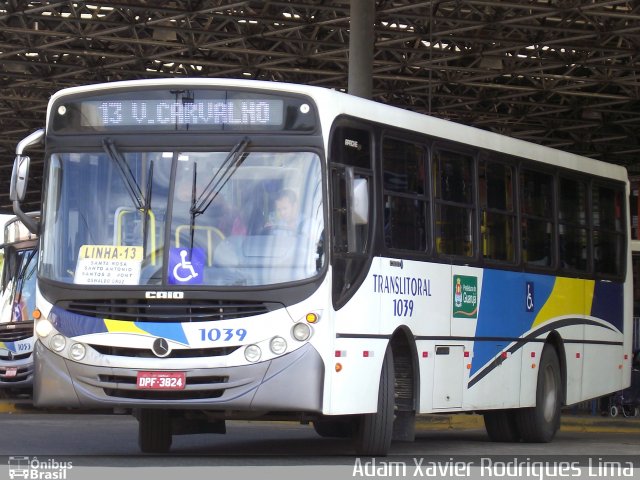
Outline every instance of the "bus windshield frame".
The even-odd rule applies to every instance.
[[[184,138],[183,144],[169,148],[128,149],[118,147],[114,155],[101,150],[53,152],[48,161],[48,187],[44,205],[45,230],[43,234],[40,274],[44,279],[71,284],[120,288],[128,286],[161,285],[212,287],[261,287],[309,280],[320,274],[325,265],[323,245],[324,215],[321,156],[312,149],[267,149],[252,145],[231,164],[227,163],[229,151],[218,146],[207,150],[190,150]],[[300,224],[293,229],[275,229],[277,201],[282,192],[291,192]],[[62,251],[53,246],[62,244],[70,246]],[[131,188],[140,193],[141,199],[131,193]],[[120,155],[122,164],[113,158]]]

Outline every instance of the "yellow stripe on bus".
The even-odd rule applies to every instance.
[[[537,315],[532,327],[538,326],[550,320],[560,317],[573,315],[578,316],[590,315],[593,302],[595,284],[595,280],[587,280],[559,277],[555,281],[551,294]]]

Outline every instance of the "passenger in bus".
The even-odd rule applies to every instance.
[[[274,202],[274,210],[264,226],[263,233],[268,234],[277,234],[281,233],[294,234],[299,234],[303,232],[305,222],[300,216],[297,196],[293,190],[289,189],[282,189],[276,196]]]

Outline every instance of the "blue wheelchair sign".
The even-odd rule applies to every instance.
[[[195,248],[191,249],[185,248],[171,248],[169,253],[168,278],[169,284],[179,284],[183,285],[196,284],[201,284],[203,281],[203,277],[205,258],[204,250],[200,248]]]
[[[526,282],[526,293],[525,291],[526,297],[525,303],[526,311],[529,312],[533,312],[535,308],[534,295],[534,283],[532,282]]]

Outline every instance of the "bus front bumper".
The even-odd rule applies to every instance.
[[[192,369],[186,371],[186,387],[182,390],[142,390],[137,388],[137,369],[102,367],[77,363],[63,358],[47,349],[38,340],[35,344],[36,363],[33,398],[35,405],[41,407],[107,408],[114,407],[141,407],[249,411],[321,412],[324,375],[324,364],[318,352],[309,344],[280,357],[264,362],[241,366],[206,369]]]
[[[5,362],[0,362],[0,390],[15,389],[29,389],[32,387],[34,370],[33,354],[27,358],[15,361]]]

